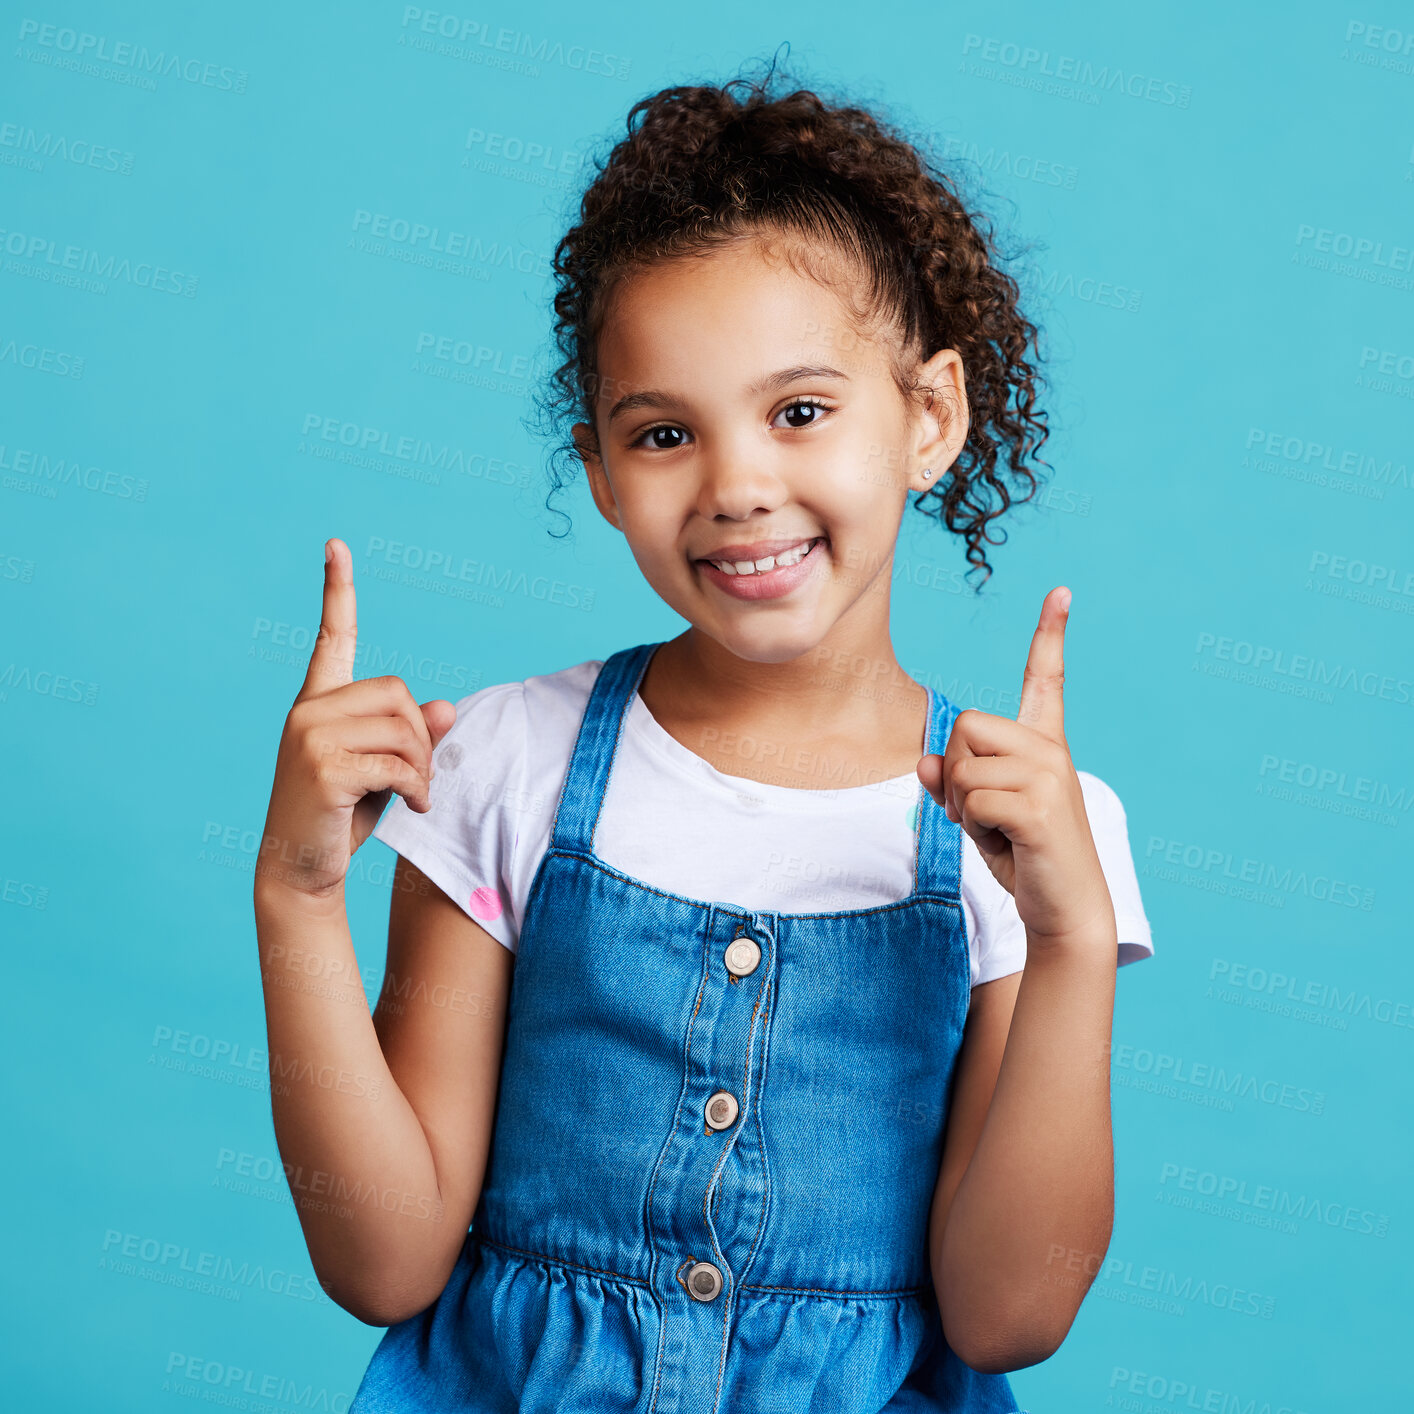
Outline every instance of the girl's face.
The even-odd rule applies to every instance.
[[[908,406],[891,375],[886,334],[862,331],[831,288],[794,270],[757,240],[743,240],[706,254],[661,262],[628,278],[619,288],[598,345],[601,390],[595,411],[600,455],[588,453],[585,423],[574,427],[597,506],[624,534],[638,565],[656,592],[683,618],[743,660],[783,663],[824,645],[834,649],[886,641],[894,546],[907,493],[935,487],[964,445],[967,427],[961,359],[954,350],[941,350],[922,368],[923,380],[941,393],[925,408]]]

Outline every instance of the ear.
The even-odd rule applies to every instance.
[[[919,417],[915,448],[916,467],[909,481],[909,488],[921,492],[930,490],[939,484],[943,475],[954,463],[965,445],[970,425],[970,415],[966,396],[965,375],[960,354],[954,349],[943,349],[935,353],[920,369],[918,377],[928,391],[927,400]],[[924,469],[931,469],[932,475],[924,479]]]
[[[575,423],[571,430],[577,452],[584,466],[594,502],[601,513],[614,527],[622,531],[617,504],[599,453],[593,449],[595,445],[593,429],[584,423]]]

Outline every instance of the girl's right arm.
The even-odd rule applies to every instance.
[[[330,1298],[367,1324],[390,1325],[424,1309],[437,1298],[452,1271],[478,1200],[491,1136],[513,956],[413,866],[399,857],[390,910],[387,968],[376,1014],[370,1015],[345,914],[344,881],[352,854],[367,838],[394,789],[417,811],[428,811],[433,747],[456,720],[453,704],[438,700],[419,707],[400,678],[354,679],[355,603],[348,547],[332,539],[326,564],[323,620],[304,684],[285,723],[255,879],[254,900],[265,1004],[274,1127],[287,1178],[316,1274]]]

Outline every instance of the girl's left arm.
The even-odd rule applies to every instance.
[[[1044,1361],[1060,1347],[1107,1251],[1113,1223],[1113,1151],[1110,1108],[1110,1050],[1118,948],[1116,918],[1063,730],[1063,639],[1069,608],[1068,589],[1047,595],[1030,649],[1017,720],[968,709],[956,717],[942,758],[927,755],[919,763],[920,780],[977,844],[991,872],[1013,897],[1026,930],[1027,954],[1024,971],[974,987],[954,1080],[946,1139],[929,1226],[930,1263],[946,1337],[957,1355],[980,1372],[1005,1372]]]
[[[956,1068],[942,1165],[935,1191],[929,1234],[931,1266],[945,1333],[955,1352],[971,1367],[988,1373],[1019,1369],[1050,1358],[1065,1338],[1108,1249],[1114,1215],[1109,1053],[1116,970],[1117,933],[1101,921],[1089,932],[1038,947],[1031,937],[1025,970],[973,988],[964,1042]]]

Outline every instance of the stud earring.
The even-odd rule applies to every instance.
[[[925,480],[930,479],[932,475],[932,468],[923,468],[923,476]]]

